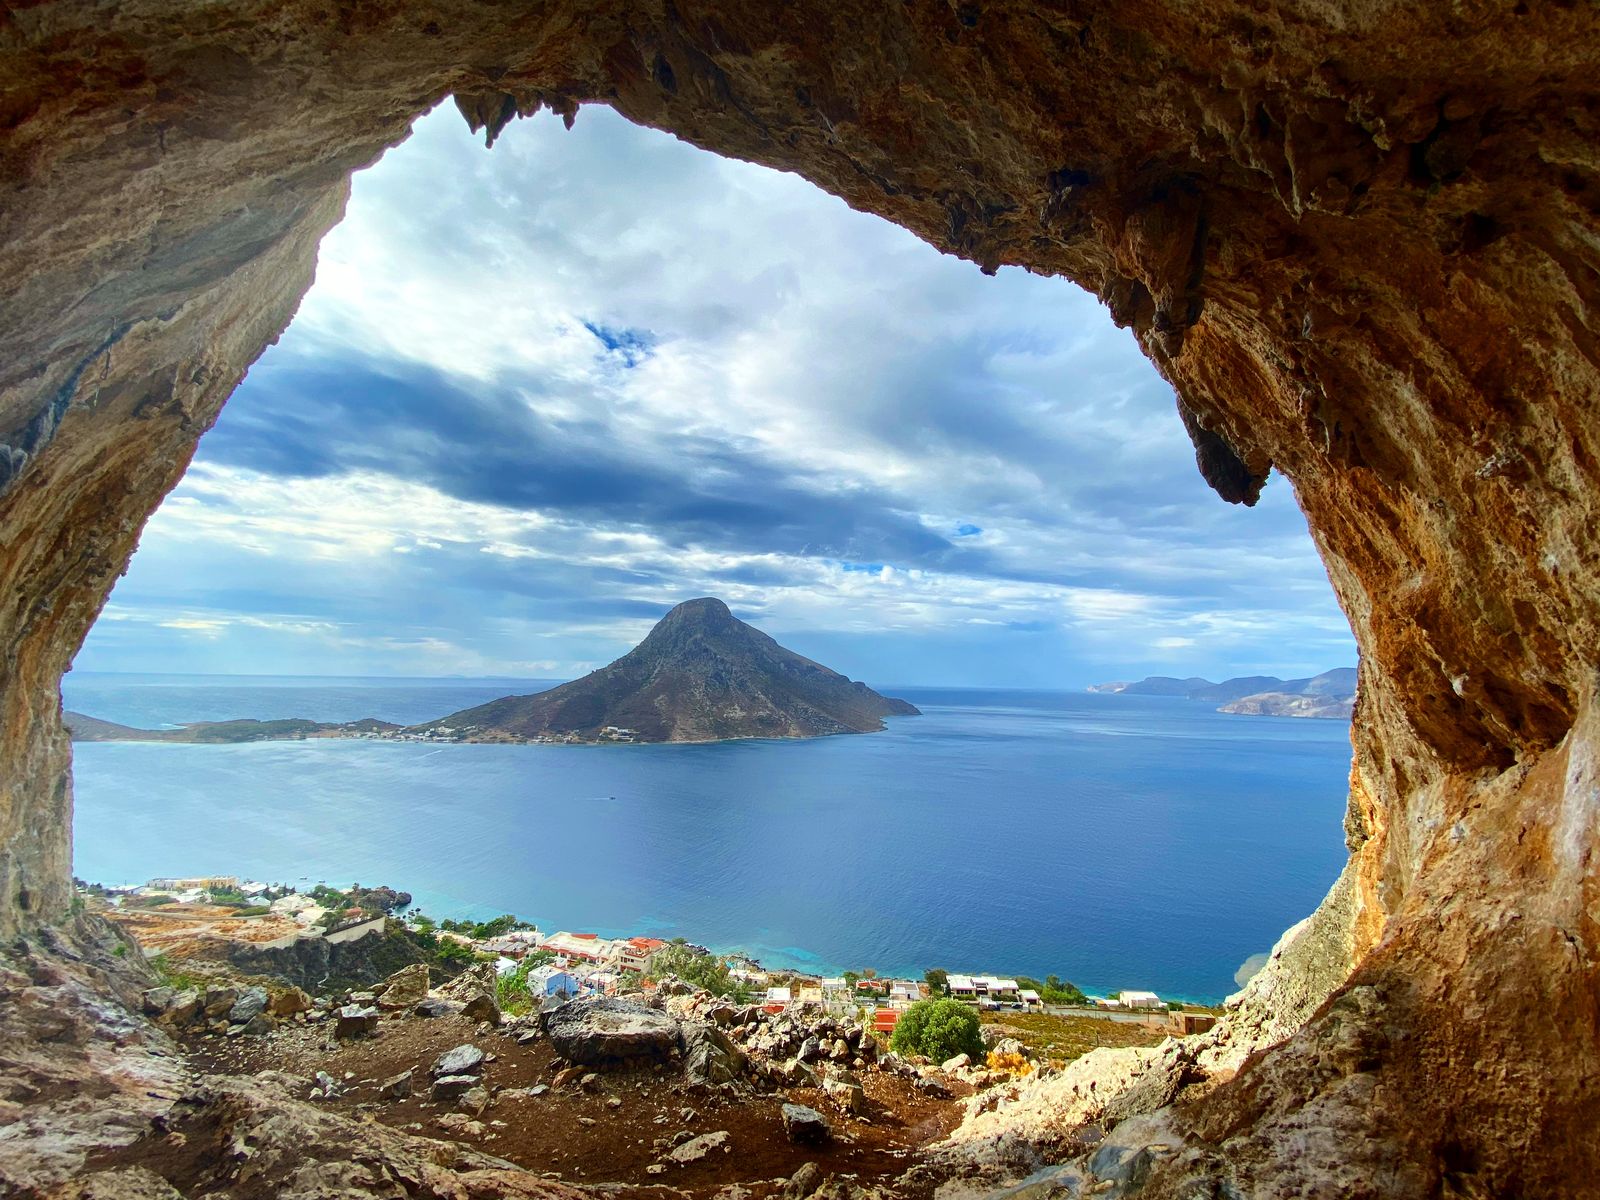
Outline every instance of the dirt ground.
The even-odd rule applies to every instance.
[[[870,1107],[861,1118],[845,1114],[819,1089],[754,1090],[746,1084],[717,1088],[687,1087],[673,1069],[601,1073],[589,1090],[574,1082],[559,1089],[550,1086],[562,1063],[544,1038],[522,1046],[507,1032],[476,1033],[476,1027],[459,1016],[432,1018],[385,1017],[375,1038],[335,1043],[329,1025],[287,1026],[264,1038],[196,1037],[190,1044],[190,1059],[199,1070],[240,1075],[270,1069],[306,1075],[325,1070],[344,1090],[328,1106],[424,1136],[456,1140],[529,1169],[576,1183],[615,1182],[665,1186],[704,1196],[737,1182],[757,1197],[768,1195],[805,1163],[814,1161],[824,1174],[853,1175],[864,1182],[905,1173],[918,1149],[946,1134],[960,1119],[959,1099],[934,1099],[915,1088],[907,1078],[870,1069],[859,1072]],[[468,1041],[491,1055],[482,1078],[496,1098],[478,1118],[482,1132],[446,1128],[438,1119],[461,1110],[453,1103],[428,1100],[429,1069],[440,1053]],[[784,1133],[780,1109],[785,1100],[811,1106],[829,1118],[835,1138],[824,1147],[795,1146]],[[715,1150],[699,1162],[650,1172],[677,1140],[723,1130],[730,1134],[726,1150]],[[384,1100],[376,1085],[408,1069],[414,1070],[414,1093],[405,1100]],[[536,1097],[525,1091],[542,1083],[551,1089]]]
[[[221,906],[187,905],[180,909],[102,909],[102,914],[128,930],[148,953],[166,955],[179,959],[203,956],[212,948],[232,942],[264,943],[297,933],[300,928],[292,917],[280,913],[241,918],[234,909]]]

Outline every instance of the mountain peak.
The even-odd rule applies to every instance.
[[[716,597],[702,597],[681,602],[670,610],[657,624],[656,629],[665,626],[686,624],[713,627],[737,623],[726,603]]]
[[[643,641],[616,661],[584,678],[532,696],[506,697],[431,723],[465,730],[472,741],[706,741],[736,738],[791,738],[882,729],[884,715],[915,715],[917,710],[905,701],[890,698],[787,649],[766,634],[735,617],[720,598],[702,597],[679,603],[657,622]]]

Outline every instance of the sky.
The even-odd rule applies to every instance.
[[[489,152],[448,104],[419,120],[412,138],[356,179],[347,217],[322,243],[316,280],[288,331],[252,368],[159,512],[76,662],[77,670],[248,674],[575,677],[627,651],[673,603],[711,594],[791,648],[869,683],[1062,688],[1153,674],[1307,674],[1356,661],[1352,641],[1287,480],[1274,476],[1254,510],[1224,504],[1201,482],[1169,388],[1096,300],[1071,283],[1005,267],[993,278],[791,175],[715,156],[591,106],[569,132],[550,114],[513,123]]]

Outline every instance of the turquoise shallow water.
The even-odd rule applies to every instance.
[[[1226,716],[1185,700],[1044,692],[892,689],[925,710],[876,735],[694,746],[435,746],[332,741],[224,746],[89,744],[76,747],[76,874],[100,882],[138,882],[155,875],[223,872],[287,882],[387,883],[410,890],[435,915],[516,913],[545,927],[681,935],[722,950],[745,949],[771,965],[920,974],[926,967],[1061,975],[1091,990],[1136,987],[1203,1000],[1234,991],[1234,970],[1317,904],[1343,864],[1342,823],[1350,750],[1343,723]],[[416,721],[537,684],[524,681],[259,680],[70,675],[65,684],[68,708],[134,725],[243,716]]]

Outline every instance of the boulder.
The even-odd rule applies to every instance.
[[[677,1022],[663,1013],[631,1002],[614,999],[604,999],[592,1002],[568,1003],[542,1015],[547,1034],[557,1053],[570,1062],[596,1066],[629,1062],[670,1061],[679,1051],[679,1027]]]
[[[430,997],[417,1003],[412,1010],[414,1015],[423,1018],[437,1018],[452,1015],[461,1011],[463,1007],[461,1002],[439,997]]]
[[[378,1084],[377,1089],[382,1098],[392,1100],[401,1100],[411,1096],[414,1070],[408,1069]]]
[[[352,1004],[336,1009],[337,1021],[335,1032],[336,1039],[348,1039],[377,1034],[380,1014],[377,1009]]]
[[[177,992],[158,1019],[163,1024],[179,1027],[188,1025],[199,1019],[203,1013],[203,996],[198,990],[190,988]]]
[[[867,1105],[864,1089],[858,1077],[848,1071],[831,1072],[823,1081],[823,1089],[826,1095],[843,1110],[852,1114],[860,1114],[866,1111]]]
[[[267,1006],[267,1012],[276,1017],[287,1017],[312,1010],[312,1001],[309,995],[299,987],[293,986],[285,990],[272,994]]]
[[[467,1090],[458,1097],[457,1108],[475,1117],[481,1115],[489,1105],[491,1099],[489,1091],[480,1084]]]
[[[266,1010],[269,998],[266,989],[259,987],[251,987],[241,991],[229,1010],[227,1019],[232,1024],[246,1024]]]
[[[462,1112],[450,1112],[438,1117],[438,1125],[455,1136],[482,1136],[485,1131],[485,1125]]]
[[[413,1007],[428,997],[430,983],[428,966],[424,963],[414,963],[388,977],[376,996],[378,1007],[385,1009],[401,1009]]]
[[[946,1072],[954,1072],[969,1066],[971,1062],[970,1055],[963,1053],[946,1060],[940,1064],[942,1070]]]
[[[494,963],[475,963],[437,989],[437,994],[444,998],[466,1002],[483,993],[493,997],[496,991],[498,974]]]
[[[816,1162],[806,1162],[784,1183],[781,1193],[782,1200],[804,1200],[818,1190],[824,1182],[824,1175]]]
[[[745,1056],[727,1035],[713,1025],[697,1023],[681,1026],[681,1043],[684,1059],[685,1080],[690,1084],[715,1085],[731,1082],[742,1073],[746,1065]]]
[[[222,1018],[231,1010],[239,995],[235,988],[212,986],[205,990],[202,1003],[205,1015],[212,1019]]]
[[[486,993],[480,993],[466,1002],[460,1013],[469,1020],[476,1022],[485,1022],[496,1026],[501,1023],[502,1015],[494,996]]]
[[[816,1110],[807,1106],[786,1102],[782,1107],[782,1119],[785,1131],[791,1142],[804,1145],[822,1145],[831,1139],[832,1131],[828,1121]]]
[[[434,1077],[469,1075],[475,1077],[481,1074],[485,1056],[485,1052],[472,1044],[461,1044],[442,1054],[437,1058],[429,1073]]]
[[[699,1161],[714,1150],[722,1149],[726,1152],[732,1149],[728,1146],[730,1135],[726,1130],[704,1134],[686,1141],[669,1152],[666,1157],[681,1166]]]
[[[236,1027],[242,1036],[264,1036],[271,1033],[276,1027],[276,1021],[265,1013],[258,1013],[241,1026]]]
[[[430,1092],[430,1098],[435,1102],[455,1099],[463,1096],[479,1086],[480,1080],[476,1074],[443,1075],[433,1081]]]
[[[171,1005],[177,993],[176,989],[169,986],[160,986],[146,990],[143,994],[142,999],[143,1012],[151,1016],[158,1016],[164,1013]]]

